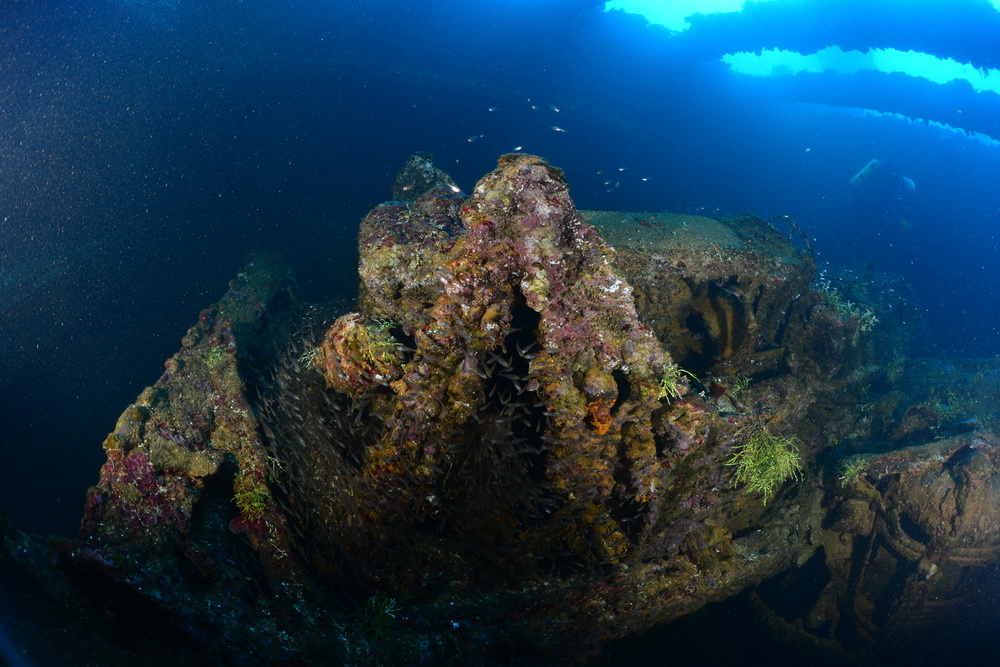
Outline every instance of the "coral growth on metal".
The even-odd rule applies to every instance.
[[[224,636],[211,655],[222,658],[241,641],[260,641],[259,659],[410,661],[422,650],[473,661],[515,655],[567,660],[592,657],[603,643],[685,614],[803,561],[816,550],[823,523],[822,496],[813,471],[801,485],[789,479],[768,502],[740,487],[728,462],[754,432],[795,437],[806,470],[821,449],[860,427],[849,406],[866,376],[849,372],[868,352],[871,341],[832,316],[810,285],[816,266],[772,226],[752,216],[726,221],[624,214],[579,214],[560,170],[534,155],[509,154],[465,196],[427,154],[417,154],[396,180],[393,201],[379,205],[360,223],[359,313],[328,313],[299,304],[287,270],[274,259],[259,255],[189,332],[161,378],[127,409],[105,444],[108,459],[88,499],[80,535],[87,548],[66,548],[68,564],[142,590],[170,618],[190,618],[192,636]],[[228,614],[217,619],[186,609],[234,587]],[[272,634],[241,629],[264,607]],[[379,601],[361,623],[342,614],[367,600]],[[394,597],[406,598],[411,626],[397,625]],[[390,642],[371,614],[397,629]],[[393,645],[391,656],[369,647],[377,640]]]
[[[497,586],[523,588],[558,580],[558,592],[529,594],[520,604],[551,605],[544,645],[593,651],[597,626],[604,636],[625,634],[737,591],[754,571],[736,558],[713,557],[711,569],[690,568],[697,551],[732,555],[731,536],[717,527],[739,497],[724,462],[740,438],[741,415],[724,418],[710,398],[684,388],[666,396],[663,377],[677,372],[670,355],[636,308],[633,289],[615,264],[616,253],[574,208],[562,171],[538,157],[512,153],[478,183],[467,200],[449,188],[426,191],[407,204],[392,202],[378,206],[361,224],[362,312],[341,316],[322,337],[291,356],[277,392],[261,407],[294,533],[302,535],[298,552],[323,555],[326,577],[339,586],[349,579],[413,597],[444,589],[466,591],[470,605]],[[739,348],[747,375],[754,373],[747,359],[762,343],[755,317],[770,324],[775,301],[791,290],[808,291],[812,262],[792,249],[782,258],[789,270],[769,281],[751,257],[742,260],[742,269],[759,268],[750,287],[759,293],[780,282],[776,295],[740,308],[740,321],[713,327],[716,337],[735,336],[734,327],[752,328],[754,339]],[[753,419],[758,428],[804,409],[816,399],[809,386],[787,387],[783,404]],[[319,389],[321,380],[295,360],[310,359],[340,398]],[[578,595],[598,601],[606,613],[567,602]],[[718,346],[717,359],[736,363],[737,346]],[[683,277],[701,286],[715,279],[690,272]],[[736,300],[739,280],[717,294]],[[757,395],[763,403],[778,386],[772,384]],[[787,243],[771,227],[771,244]],[[786,330],[802,333],[796,321]]]
[[[223,300],[205,310],[183,338],[181,350],[165,363],[165,373],[122,414],[114,430],[103,443],[108,459],[102,469],[99,483],[89,490],[80,532],[82,539],[134,558],[135,553],[172,558],[180,545],[186,549],[198,541],[198,531],[223,529],[244,536],[278,579],[294,566],[284,555],[287,551],[285,520],[279,512],[258,510],[274,506],[266,481],[268,470],[258,432],[258,425],[246,395],[246,383],[241,375],[240,361],[266,327],[266,313],[296,298],[288,269],[273,257],[258,254],[231,284]],[[246,488],[253,488],[257,502],[251,516],[226,517],[202,511],[208,503],[207,487],[226,479],[230,498],[235,478]],[[217,522],[206,528],[204,521]]]

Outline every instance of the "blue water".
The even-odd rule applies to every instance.
[[[4,625],[0,625],[0,657],[2,657],[6,666],[11,667],[29,667],[30,663],[21,655],[21,650],[8,634],[3,626]]]
[[[808,53],[827,47],[912,49],[986,69],[1000,66],[1000,12],[984,1],[775,0],[735,14],[694,18],[690,30],[676,34],[621,12],[602,12],[604,2],[579,0],[442,0],[434,3],[379,0],[85,0],[0,3],[0,413],[5,423],[0,442],[0,504],[21,528],[41,533],[73,534],[86,487],[96,481],[102,440],[125,405],[156,378],[200,309],[216,299],[252,249],[278,250],[293,265],[307,299],[350,296],[356,288],[356,224],[369,208],[388,197],[392,179],[410,152],[427,149],[467,192],[504,152],[520,147],[565,169],[578,208],[792,216],[812,238],[823,268],[866,267],[903,275],[924,314],[911,354],[990,358],[1000,353],[998,267],[1000,95],[974,92],[964,81],[940,84],[900,74],[833,72],[757,78],[733,73],[721,59],[726,53],[781,48]],[[848,179],[873,157],[891,162],[918,187],[905,212],[909,227],[858,218],[852,211]]]

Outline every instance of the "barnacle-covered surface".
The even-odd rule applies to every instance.
[[[397,178],[395,201],[379,204],[362,222],[359,234],[362,283],[356,312],[299,305],[288,271],[272,257],[255,256],[219,303],[204,312],[159,380],[128,407],[104,445],[108,459],[88,497],[79,540],[52,543],[59,571],[47,572],[42,547],[8,527],[2,563],[48,582],[46,596],[102,610],[92,634],[137,617],[170,629],[192,647],[190,662],[256,664],[399,663],[533,659],[575,661],[596,657],[603,643],[648,629],[781,574],[821,562],[831,581],[802,628],[827,642],[840,641],[833,620],[859,617],[865,591],[847,586],[866,567],[877,539],[917,561],[968,548],[992,558],[997,530],[976,533],[963,501],[986,513],[992,498],[995,439],[982,433],[920,452],[896,453],[892,443],[917,441],[948,420],[917,399],[893,398],[890,383],[904,375],[872,364],[877,320],[865,304],[812,286],[815,262],[772,224],[751,216],[719,221],[691,216],[575,211],[563,172],[537,156],[509,154],[466,196],[422,153]],[[802,478],[745,479],[751,470],[771,470],[766,460],[734,466],[761,441],[778,442],[802,464]],[[913,538],[912,527],[957,519],[955,534]],[[939,475],[929,483],[905,481],[915,473]]]

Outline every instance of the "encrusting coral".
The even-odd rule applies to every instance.
[[[855,497],[843,501],[840,523],[824,521],[829,497],[868,493],[874,464],[850,484],[821,488],[821,451],[871,427],[855,408],[863,389],[873,333],[810,287],[816,264],[768,223],[750,215],[722,222],[689,216],[576,211],[563,172],[535,155],[506,154],[466,197],[426,153],[415,156],[394,184],[394,200],[374,207],[359,229],[361,289],[355,312],[299,304],[286,268],[259,255],[191,330],[160,380],[127,409],[105,444],[108,459],[88,499],[79,540],[58,546],[61,566],[73,583],[98,579],[123,595],[103,604],[124,617],[138,604],[152,617],[173,619],[209,663],[242,660],[249,645],[261,664],[507,660],[519,655],[550,662],[592,659],[604,643],[682,616],[822,554],[845,561],[842,533],[876,526]],[[994,440],[979,439],[972,472],[985,478]],[[799,475],[811,483],[783,485]]]
[[[362,275],[366,276],[361,312],[341,317],[328,331],[314,358],[329,387],[349,398],[316,402],[337,418],[316,416],[316,426],[303,428],[300,406],[281,416],[281,400],[271,403],[277,432],[274,456],[285,470],[290,506],[318,508],[316,514],[292,519],[294,533],[311,535],[308,548],[341,565],[330,575],[341,584],[344,572],[399,595],[420,596],[444,586],[480,600],[482,580],[529,588],[545,579],[538,564],[562,573],[570,590],[582,585],[617,612],[602,619],[606,633],[670,617],[690,607],[672,594],[641,612],[621,614],[629,590],[641,589],[646,600],[675,586],[696,586],[699,600],[722,594],[747,576],[736,560],[713,560],[709,587],[684,574],[665,582],[640,565],[651,558],[689,559],[707,529],[720,553],[731,553],[730,536],[718,528],[738,494],[726,494],[735,471],[722,464],[747,445],[737,416],[723,420],[699,390],[698,378],[675,363],[636,309],[631,286],[616,266],[616,253],[574,208],[562,172],[536,156],[505,155],[466,200],[448,188],[417,195],[418,210],[443,212],[436,222],[392,202],[378,206],[362,223]],[[564,650],[580,621],[577,608],[568,605],[545,642]],[[620,567],[625,569],[604,583],[610,595],[590,590],[594,568]],[[327,395],[312,385],[287,390],[297,405],[307,396]],[[444,246],[440,234],[409,233],[413,229],[452,229]],[[372,425],[363,431],[332,425],[348,421]],[[373,363],[391,359],[392,370],[375,370]],[[788,274],[809,280],[810,272],[797,268]],[[761,485],[766,500],[778,481]],[[336,479],[336,484],[318,485],[308,479]],[[786,252],[788,266],[804,260]],[[544,604],[558,606],[562,592]],[[789,418],[802,406],[789,403]],[[810,393],[798,389],[806,406]]]

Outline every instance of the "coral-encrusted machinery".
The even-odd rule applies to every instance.
[[[922,491],[887,459],[874,459],[844,487],[830,474],[832,450],[871,436],[871,421],[860,410],[873,377],[874,321],[813,286],[815,261],[772,224],[749,215],[722,221],[694,216],[576,211],[562,172],[534,155],[510,154],[466,196],[424,153],[413,155],[393,186],[394,200],[379,205],[360,223],[360,291],[354,313],[300,303],[289,271],[273,256],[256,255],[220,302],[204,311],[159,380],[127,409],[104,444],[108,459],[88,497],[79,539],[53,545],[69,589],[114,620],[135,614],[167,621],[207,662],[252,659],[266,664],[415,660],[461,656],[466,662],[516,656],[569,660],[592,658],[606,641],[645,630],[820,558],[832,581],[813,606],[817,641],[844,641],[832,619],[861,618],[871,638],[900,617],[864,615],[865,596],[883,583],[856,571],[891,556],[914,564],[906,604],[918,605],[922,583],[942,568],[985,565],[996,553],[996,530],[969,543],[922,528]],[[986,498],[981,485],[992,480],[994,440],[982,434],[940,453],[958,498]],[[764,453],[747,465],[751,442],[767,442],[789,468],[777,470]]]

